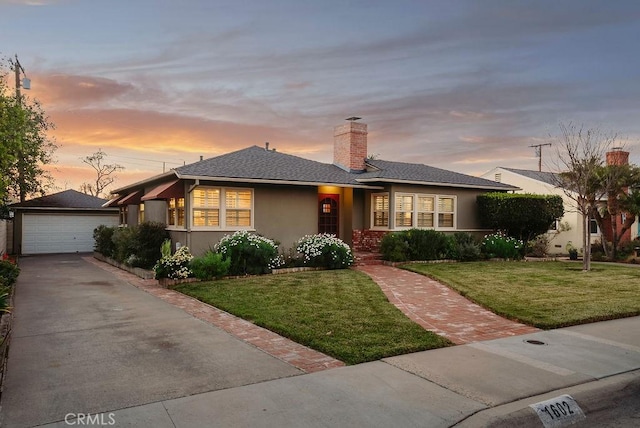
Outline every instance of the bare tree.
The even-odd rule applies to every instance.
[[[616,134],[605,133],[596,128],[585,129],[583,125],[579,126],[572,123],[565,124],[561,123],[559,135],[550,137],[556,149],[556,158],[555,163],[557,186],[562,189],[565,195],[574,202],[575,210],[582,216],[582,225],[583,271],[589,271],[591,267],[590,219],[597,209],[598,203],[607,193],[607,189],[603,185],[598,173],[602,170],[605,154],[614,144],[617,138]]]
[[[80,159],[86,164],[92,167],[96,173],[95,181],[82,183],[79,190],[86,194],[98,197],[102,196],[109,196],[105,191],[107,187],[114,183],[117,178],[115,174],[116,172],[124,170],[125,167],[116,163],[110,164],[105,163],[105,161],[107,154],[100,149],[97,150],[99,151]]]

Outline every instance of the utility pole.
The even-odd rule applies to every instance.
[[[536,155],[539,159],[538,166],[538,171],[541,172],[542,168],[542,147],[547,146],[551,146],[551,144],[549,143],[543,143],[545,144],[530,145],[529,147],[535,148]]]
[[[18,181],[20,202],[24,202],[26,199],[26,194],[25,190],[26,186],[25,179],[25,171],[22,134],[22,120],[20,120],[18,132],[16,134],[16,138],[21,139],[18,142],[18,161]],[[30,80],[26,77],[26,73],[19,62],[17,54],[16,55],[13,64],[15,75],[16,99],[16,104],[19,109],[22,105],[21,92],[21,86],[25,89],[30,89]],[[24,81],[21,81],[20,76],[21,71],[25,76]]]

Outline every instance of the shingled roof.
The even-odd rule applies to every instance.
[[[510,168],[502,167],[502,169],[533,179],[539,181],[555,186],[558,182],[556,173],[544,172],[532,170],[527,170]]]
[[[22,202],[9,205],[12,208],[73,208],[100,209],[108,200],[88,195],[72,189],[32,199]]]
[[[422,164],[417,164],[379,160],[367,159],[366,163],[374,169],[359,175],[358,180],[361,182],[400,182],[426,184],[460,187],[467,187],[487,189],[506,190],[513,190],[518,188],[510,185],[442,169]]]
[[[176,168],[176,175],[180,178],[191,177],[217,179],[227,179],[231,178],[258,181],[283,182],[344,185],[358,187],[363,186],[355,180],[356,174],[351,174],[335,165],[322,163],[283,153],[255,146]]]

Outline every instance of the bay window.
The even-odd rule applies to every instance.
[[[455,229],[456,221],[455,216],[456,204],[456,200],[455,196],[434,195],[415,193],[396,193],[394,198],[395,204],[394,210],[395,228],[423,228],[446,229]],[[373,208],[375,216],[375,205]]]

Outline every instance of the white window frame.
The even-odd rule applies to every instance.
[[[405,230],[413,228],[447,231],[457,230],[457,213],[458,207],[456,195],[437,194],[425,193],[401,192],[395,192],[393,196],[394,202],[393,213],[390,213],[394,220],[394,226],[393,230]],[[395,200],[397,196],[409,196],[413,197],[412,224],[411,226],[398,226],[395,221],[397,212],[395,204]],[[433,198],[434,205],[433,216],[433,227],[418,227],[418,212],[427,212],[431,213],[431,211],[418,211],[418,197],[428,197]],[[453,212],[444,212],[442,213],[453,214],[453,226],[449,227],[441,227],[439,224],[439,214],[441,213],[439,209],[439,201],[444,198],[451,199],[453,200]]]
[[[370,223],[371,229],[382,230],[389,230],[390,226],[391,218],[391,203],[390,196],[389,192],[382,192],[378,193],[371,193],[371,214]],[[387,211],[386,209],[387,217],[387,226],[375,226],[375,212],[384,212],[375,210],[375,197],[387,197]]]
[[[209,186],[198,186],[190,194],[189,199],[190,203],[189,214],[188,212],[191,228],[192,230],[205,231],[221,231],[254,230],[255,193],[253,188],[231,187]],[[194,211],[202,207],[195,207],[194,203],[194,199],[195,190],[208,190],[206,189],[219,190],[219,224],[216,226],[196,226],[194,220]],[[250,224],[247,226],[228,226],[226,223],[226,191],[249,191],[251,200],[250,207]]]

